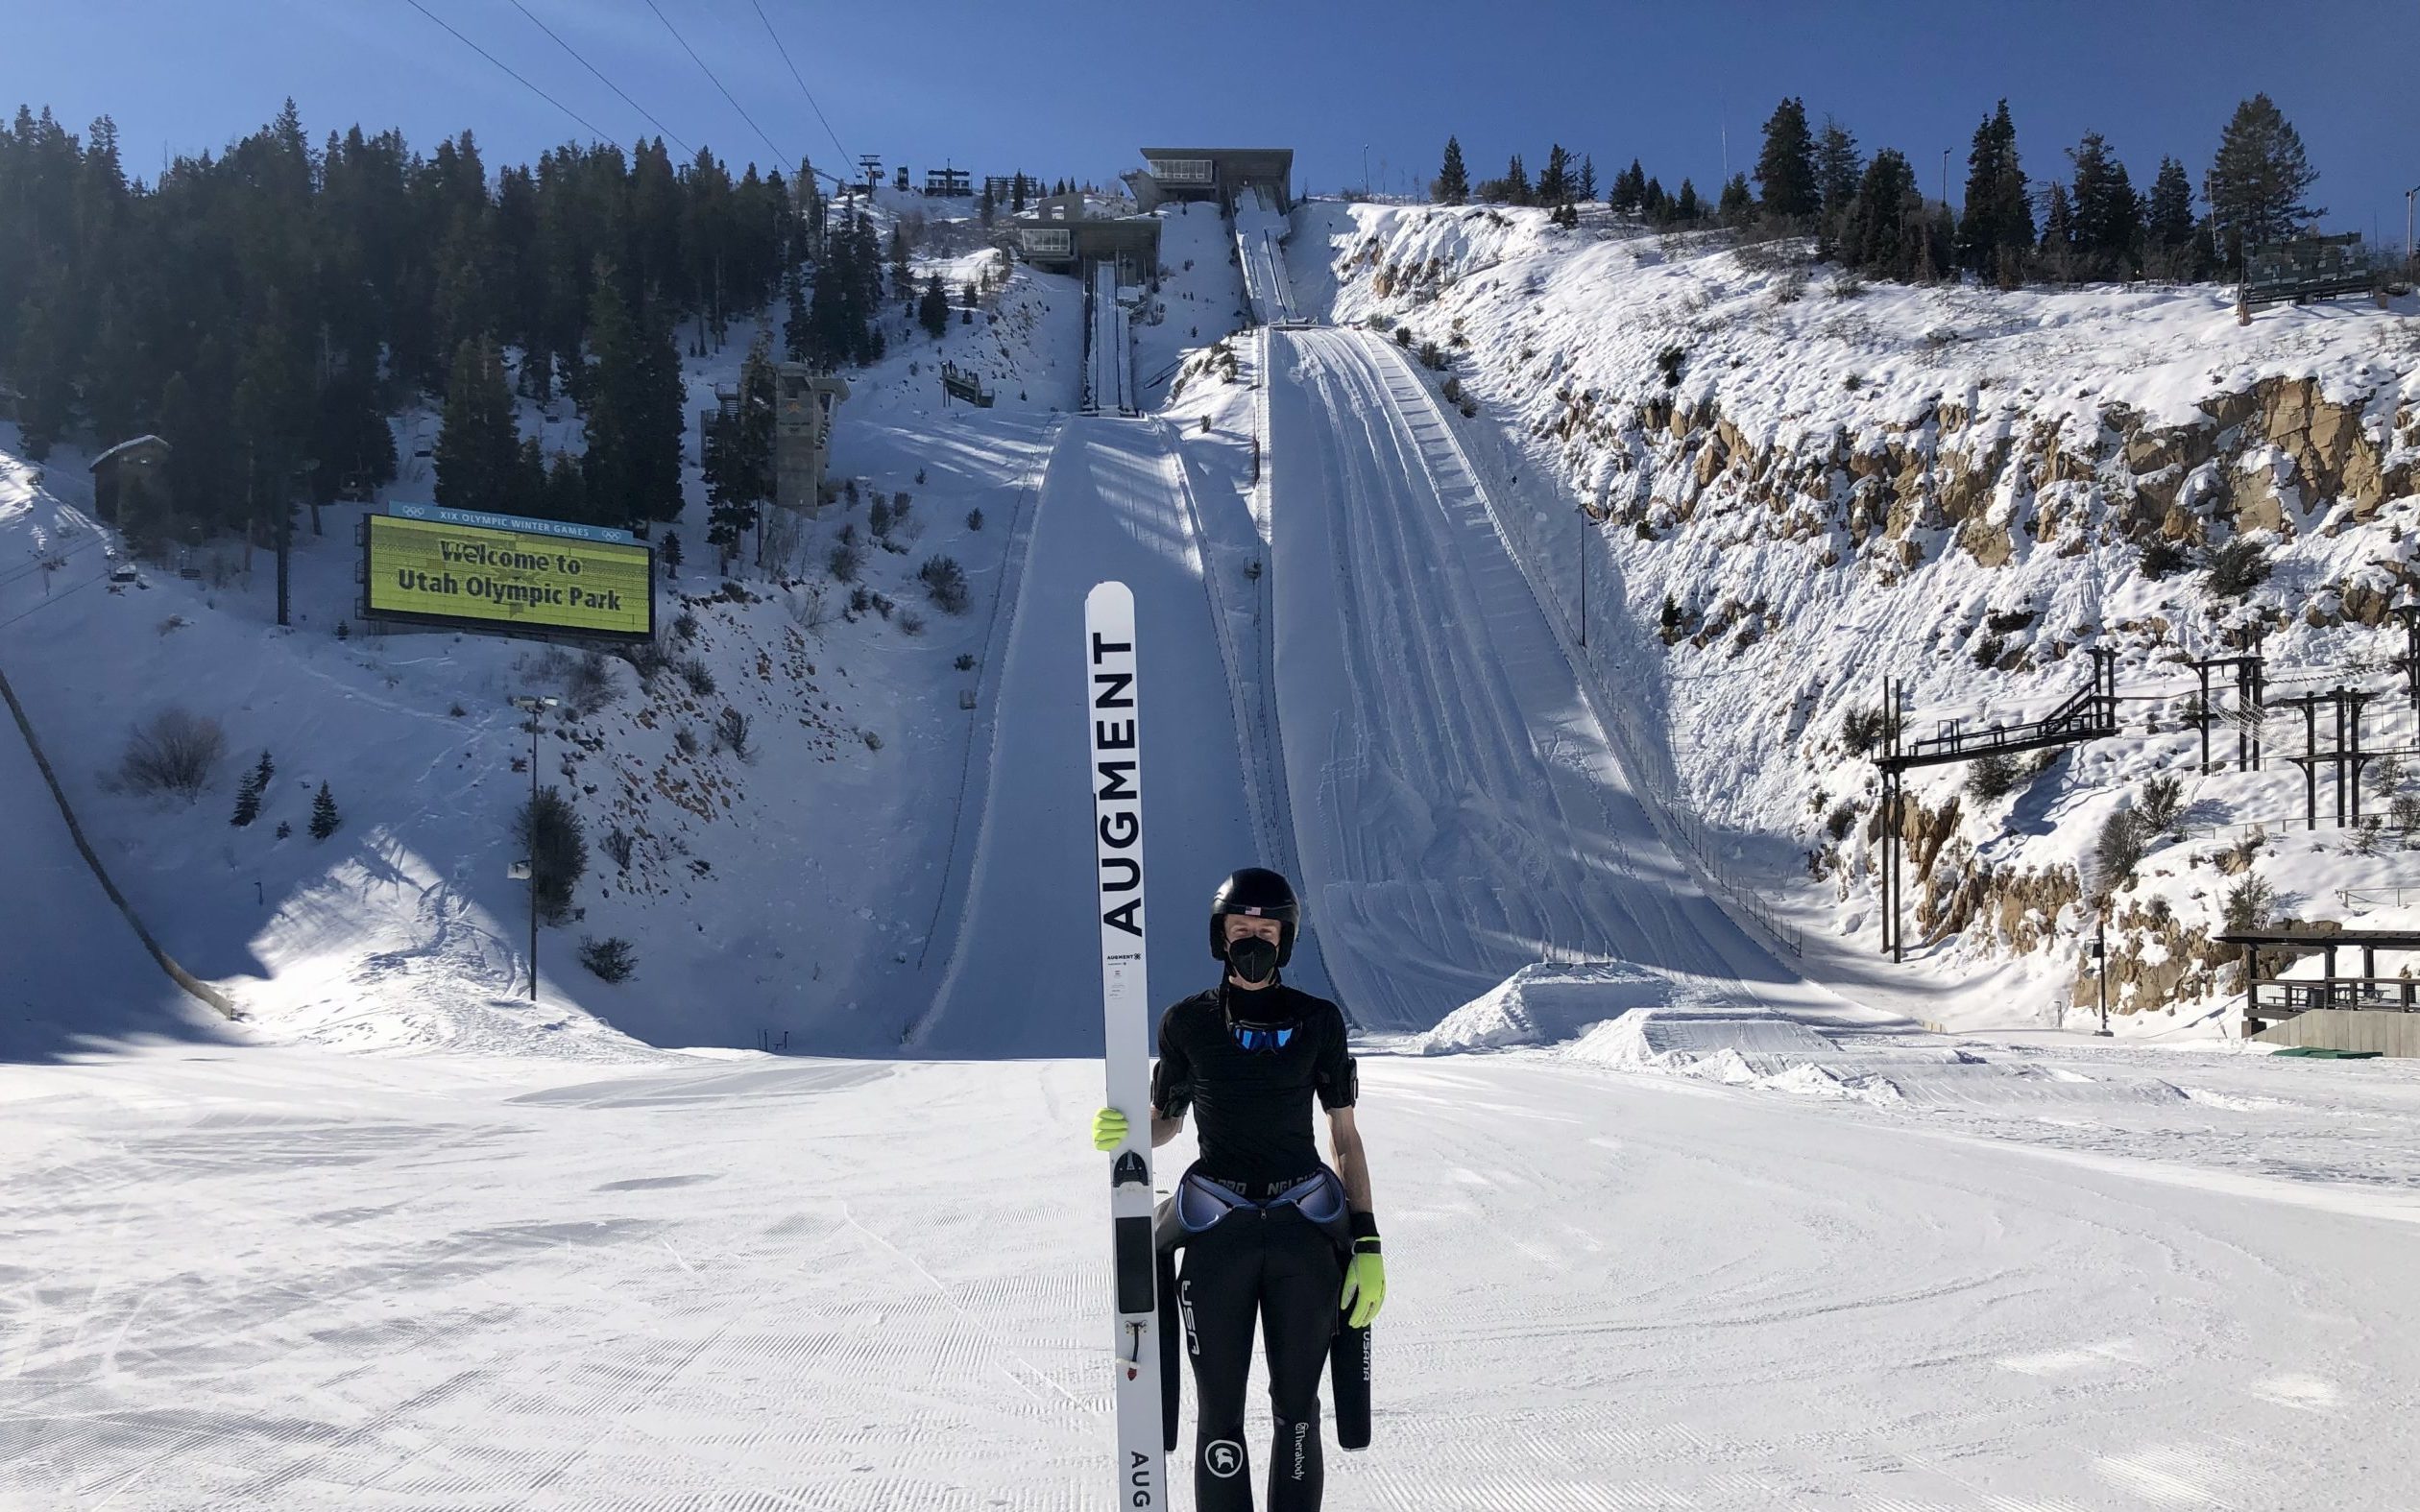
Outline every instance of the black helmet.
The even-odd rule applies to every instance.
[[[1280,924],[1277,963],[1281,968],[1288,962],[1299,924],[1299,904],[1287,879],[1275,871],[1250,866],[1231,874],[1214,893],[1209,923],[1210,948],[1214,958],[1224,961],[1226,944],[1222,917],[1230,914],[1275,918]]]

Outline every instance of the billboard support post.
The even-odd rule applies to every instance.
[[[530,944],[529,950],[529,999],[534,1004],[538,997],[539,873],[537,863],[538,741],[542,710],[557,706],[559,700],[552,696],[515,696],[511,700],[512,705],[527,713],[531,743],[529,764],[531,779],[530,804],[527,823],[529,833],[528,855]]]

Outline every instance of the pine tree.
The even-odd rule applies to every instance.
[[[1911,282],[1920,276],[1927,252],[1924,204],[1911,165],[1899,151],[1878,149],[1861,179],[1858,193],[1843,231],[1842,260],[1882,277]]]
[[[2155,277],[2191,280],[2207,276],[2196,255],[2196,228],[2193,208],[2193,191],[2182,163],[2164,155],[2149,197],[2145,228],[2145,272]]]
[[[809,361],[812,348],[811,325],[803,281],[794,272],[785,282],[785,349],[787,359],[794,362]]]
[[[1535,203],[1552,207],[1560,207],[1570,201],[1574,192],[1567,151],[1559,143],[1550,145],[1550,154],[1536,188]]]
[[[2327,212],[2305,203],[2304,196],[2319,175],[2309,164],[2298,133],[2263,92],[2240,103],[2223,132],[2220,147],[2205,180],[2204,190],[2229,268],[2241,266],[2245,248],[2286,241]]]
[[[2069,155],[2075,170],[2072,191],[2074,243],[2079,276],[2088,279],[2130,279],[2140,272],[2143,238],[2142,204],[2123,166],[2098,132],[2088,132]]]
[[[558,451],[550,458],[539,517],[572,522],[583,522],[592,518],[582,463],[568,452]]]
[[[2074,218],[2071,199],[2065,183],[2053,180],[2048,186],[2039,250],[2040,262],[2046,277],[2057,282],[2072,282],[2077,265]]]
[[[1650,177],[1645,181],[1640,194],[1639,211],[1649,222],[1660,224],[1669,221],[1672,213],[1672,201],[1657,178]]]
[[[1436,203],[1458,206],[1467,202],[1469,185],[1462,153],[1457,137],[1450,135],[1444,150],[1440,175],[1431,184],[1431,196]]]
[[[21,393],[17,415],[26,457],[36,462],[47,458],[54,444],[65,438],[77,421],[77,355],[82,343],[77,299],[66,268],[54,264],[44,269],[25,297],[17,312],[19,338],[13,370]]]
[[[640,334],[613,268],[599,257],[589,322],[591,360],[584,371],[579,392],[585,420],[586,448],[580,463],[588,521],[617,526],[641,516],[640,468],[635,455],[641,444],[636,425]]]
[[[1576,198],[1581,202],[1594,202],[1597,197],[1597,180],[1593,167],[1592,156],[1584,156],[1578,175]]]
[[[1718,217],[1725,226],[1737,227],[1745,225],[1752,216],[1755,206],[1745,172],[1733,175],[1723,186],[1718,204]]]
[[[986,229],[992,228],[996,220],[997,208],[990,184],[987,180],[978,200],[979,222]]]
[[[742,365],[737,414],[718,418],[706,436],[706,473],[710,501],[709,543],[716,546],[726,565],[751,531],[761,531],[763,509],[774,493],[774,445],[778,397],[776,374],[766,339],[760,336]]]
[[[314,840],[326,840],[341,826],[341,817],[327,782],[323,781],[314,799],[312,817],[308,828]]]
[[[1679,194],[1675,197],[1672,207],[1672,219],[1681,223],[1694,223],[1703,216],[1704,207],[1690,180],[1684,176]]]
[[[677,579],[683,557],[683,548],[677,532],[667,532],[660,551],[660,557],[668,577]]]
[[[1840,232],[1853,204],[1864,168],[1852,134],[1827,115],[1815,146],[1815,169],[1820,205],[1819,256],[1835,256]]]
[[[230,822],[232,827],[241,828],[248,827],[257,819],[266,788],[274,771],[269,753],[264,750],[259,762],[240,782],[234,810]]]
[[[1802,99],[1784,98],[1764,125],[1762,149],[1754,174],[1762,191],[1761,206],[1766,214],[1796,225],[1813,216],[1822,205],[1814,145]]]
[[[1532,203],[1533,191],[1520,155],[1514,154],[1511,156],[1503,182],[1505,199],[1511,204],[1523,206]]]
[[[946,334],[949,318],[949,301],[938,273],[930,275],[918,305],[918,320],[923,328],[938,342]]]
[[[436,502],[444,507],[477,512],[511,513],[518,447],[512,399],[495,346],[484,338],[466,338],[455,348],[434,459]]]
[[[539,517],[539,511],[544,507],[547,477],[546,462],[540,440],[533,435],[523,438],[516,451],[506,506],[509,513],[519,516]]]
[[[909,260],[910,252],[904,227],[895,222],[890,235],[887,255],[891,270],[891,291],[894,298],[908,301],[914,298],[916,291]]]
[[[1646,179],[1638,159],[1634,157],[1629,167],[1617,172],[1609,198],[1609,208],[1620,213],[1638,214],[1645,203]]]
[[[1979,277],[1995,279],[2002,287],[2014,287],[2035,241],[2032,210],[2017,147],[2013,121],[2004,98],[1978,127],[1972,139],[1963,218],[1959,222],[1956,239],[1959,265]]]

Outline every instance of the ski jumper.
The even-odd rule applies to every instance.
[[[1341,1326],[1338,1300],[1343,1274],[1338,1240],[1346,1207],[1341,1180],[1319,1158],[1313,1132],[1312,1100],[1328,1109],[1351,1106],[1357,1097],[1357,1073],[1338,1006],[1277,982],[1251,992],[1223,983],[1171,1006],[1162,1017],[1151,1101],[1162,1117],[1196,1111],[1200,1153],[1172,1198],[1173,1215],[1186,1232],[1175,1297],[1198,1394],[1195,1482],[1198,1512],[1252,1512],[1251,1473],[1244,1433],[1245,1402],[1255,1320],[1259,1323],[1269,1373],[1274,1432],[1269,1467],[1268,1512],[1317,1512],[1322,1492],[1319,1377]],[[1240,1022],[1258,1048],[1246,1048],[1235,1029]]]

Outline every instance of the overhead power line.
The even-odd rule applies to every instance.
[[[582,125],[595,137],[610,142],[618,142],[617,137],[604,132],[539,87],[434,13],[418,0],[406,0],[413,8],[542,99]]]
[[[519,0],[512,0],[514,7],[609,88],[652,124],[662,135],[668,137],[681,149],[685,156],[694,156],[693,150],[685,142],[573,48]]]
[[[790,160],[745,110],[714,73],[680,34],[654,0],[646,0],[647,5],[730,104],[740,116],[756,132],[774,156],[775,165]]]
[[[785,45],[757,0],[751,0],[752,5],[785,62],[819,121],[824,125],[844,163],[854,160],[808,87],[786,50]]]

